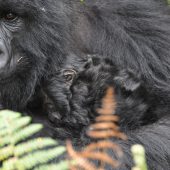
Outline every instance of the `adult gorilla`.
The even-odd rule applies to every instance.
[[[142,80],[146,82],[146,87],[159,95],[160,97],[165,98],[164,93],[169,94],[170,73],[170,25],[170,20],[168,15],[164,14],[167,7],[157,2],[150,0],[139,0],[121,1],[106,0],[108,1],[99,0],[95,1],[87,0],[83,3],[79,1],[59,0],[50,0],[44,1],[40,0],[28,1],[12,0],[1,1],[0,2],[0,65],[0,84],[2,103],[3,107],[17,110],[24,108],[38,85],[42,78],[45,80],[49,73],[53,73],[53,68],[58,68],[65,60],[65,56],[72,54],[82,57],[82,53],[98,53],[104,56],[107,56],[113,60],[115,64],[121,67],[132,68],[141,74]],[[55,86],[51,95],[55,99]]]
[[[145,86],[145,89],[155,96],[155,105],[158,104],[162,108],[170,102],[170,31],[170,17],[167,13],[168,9],[165,5],[155,0],[98,0],[94,1],[90,0],[86,0],[82,2],[79,0],[31,0],[0,0],[0,89],[2,108],[6,108],[16,110],[23,110],[34,94],[37,86],[41,85],[41,81],[45,82],[49,75],[51,76],[58,68],[64,64],[66,56],[82,56],[85,54],[94,54],[98,53],[102,56],[108,56],[113,63],[120,68],[132,69],[136,73],[140,74],[141,80]],[[165,156],[157,162],[162,165],[157,169],[168,169],[169,167],[161,163],[166,159],[170,160],[168,150],[169,142],[168,137],[169,125],[159,124],[150,128],[154,128],[150,133],[156,135],[153,139],[164,138],[163,133],[166,133],[166,140],[161,144],[166,148],[161,153]],[[47,93],[55,103],[56,97],[55,92],[56,85],[54,82],[54,87],[48,89]],[[148,150],[154,155],[158,154],[155,152],[159,147],[155,147],[161,143],[159,139],[159,143],[154,145],[155,149]],[[144,133],[143,143],[145,144],[145,138],[148,128],[140,130]],[[149,144],[150,134],[146,139],[146,143]],[[130,141],[137,137],[132,135]],[[125,160],[127,164],[130,162]],[[126,143],[123,147],[127,146]]]
[[[49,0],[45,1],[37,0],[33,1],[9,0],[6,1],[0,0],[0,85],[1,101],[2,107],[15,110],[20,110],[24,108],[31,97],[34,93],[36,87],[39,83],[42,77],[48,75],[48,73],[52,71],[53,66],[57,67],[62,64],[62,61],[64,61],[64,57],[69,51],[70,46],[67,44],[72,44],[71,31],[71,19],[73,11],[67,6],[68,4],[62,1]]]

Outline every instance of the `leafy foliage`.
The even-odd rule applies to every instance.
[[[114,159],[109,156],[108,151],[112,151],[116,153],[118,158],[122,157],[123,153],[120,147],[111,141],[113,137],[122,139],[123,140],[127,140],[126,135],[120,132],[117,123],[119,119],[114,113],[116,109],[116,102],[114,93],[114,89],[109,88],[102,102],[102,108],[98,110],[99,115],[96,119],[96,123],[91,125],[87,133],[90,138],[94,139],[94,141],[79,151],[75,151],[70,141],[67,142],[67,150],[71,160],[64,160],[60,162],[55,164],[50,162],[63,154],[66,150],[66,148],[62,146],[58,146],[57,141],[50,138],[32,138],[33,135],[38,132],[42,129],[42,125],[38,124],[30,124],[32,118],[28,117],[21,117],[21,114],[19,113],[6,110],[4,111],[0,111],[0,161],[1,165],[0,170],[25,170],[29,169],[36,170],[68,170],[69,168],[75,170],[83,169],[84,170],[104,170],[106,165],[110,165],[113,169],[119,166],[119,161]],[[138,145],[132,148],[132,153],[134,158],[135,166],[132,170],[147,170],[144,148]],[[100,163],[97,166],[90,160],[94,160]]]
[[[63,154],[66,150],[66,148],[62,146],[57,146],[57,141],[49,138],[44,138],[28,139],[31,137],[42,129],[42,125],[38,124],[30,124],[32,118],[28,117],[21,117],[22,114],[6,110],[0,112],[0,162],[2,162],[2,166],[0,170],[25,170],[29,169],[42,170],[46,170],[50,169],[51,170],[56,169],[64,170],[68,169],[68,162],[64,161],[57,164],[50,164],[50,161]]]
[[[145,155],[145,151],[144,147],[138,144],[138,145],[131,146],[133,147],[131,148],[133,157],[134,158],[135,166],[132,170],[147,170],[147,167]]]

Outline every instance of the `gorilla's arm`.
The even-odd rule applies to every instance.
[[[114,142],[118,143],[123,150],[124,152],[124,156],[122,162],[122,166],[117,170],[130,170],[133,164],[132,162],[132,158],[131,154],[130,149],[133,144],[141,144],[145,147],[147,159],[149,170],[155,170],[155,166],[157,170],[165,170],[169,168],[170,166],[170,154],[169,156],[170,150],[170,130],[169,132],[170,124],[170,117],[167,117],[160,120],[160,121],[156,123],[151,125],[145,126],[142,128],[134,131],[130,131],[126,132],[128,139],[127,141],[117,140]]]

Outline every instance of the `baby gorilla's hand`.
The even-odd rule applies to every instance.
[[[56,72],[56,74],[49,77],[48,80],[49,81],[44,82],[43,90],[44,94],[44,105],[45,111],[49,113],[49,117],[53,119],[57,119],[61,120],[61,118],[70,113],[70,105],[69,101],[71,97],[70,86],[71,86],[72,78],[73,75],[71,74],[72,72],[68,70],[63,70]],[[74,71],[73,73],[75,73]]]
[[[55,106],[53,105],[54,104],[49,102],[45,104],[47,105],[45,106],[48,112],[47,114],[48,114],[50,128],[52,129],[52,135],[56,138],[65,139],[70,138],[74,138],[76,141],[76,139],[80,141],[80,136],[83,136],[87,133],[84,132],[83,134],[83,129],[85,130],[89,124],[90,123],[89,120],[88,115],[86,120],[85,116],[83,119],[82,115],[77,112],[71,113],[71,115],[67,115],[63,117],[63,115],[56,111]],[[74,134],[72,133],[74,130]],[[81,137],[83,138],[85,137]]]
[[[78,77],[79,72],[80,72],[85,69],[87,65],[91,63],[91,58],[86,56],[81,59],[77,60],[70,60],[73,56],[67,58],[67,62],[65,67],[60,69],[61,70],[56,70],[55,74],[49,76],[47,80],[44,83],[43,89],[45,98],[44,103],[45,110],[48,114],[50,122],[52,122],[53,126],[56,127],[71,127],[75,128],[81,126],[85,126],[89,124],[89,118],[87,108],[86,108],[79,106],[78,101],[76,100],[80,100],[82,103],[82,95],[87,91],[81,86],[77,88],[76,88],[75,92],[72,91],[72,87],[76,81]],[[81,91],[82,88],[83,92],[83,94]],[[74,92],[74,96],[72,96],[73,94]]]

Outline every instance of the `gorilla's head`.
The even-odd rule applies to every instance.
[[[54,49],[55,52],[54,46],[59,50],[62,45],[60,39],[62,39],[62,43],[68,33],[66,33],[67,25],[69,25],[69,21],[65,14],[69,14],[69,8],[67,11],[60,1],[53,1],[49,0],[45,1],[37,0],[33,1],[9,0],[6,1],[0,0],[0,71],[7,73],[14,67],[15,67],[21,62],[25,60],[34,60],[30,63],[34,65],[43,63],[50,51],[52,54]],[[58,50],[57,57],[60,56],[61,51]],[[64,27],[61,29],[62,25]],[[6,70],[5,72],[4,67]]]
[[[58,95],[58,99],[55,104],[55,109],[52,103],[47,105],[50,105],[50,109],[49,118],[53,124],[55,128],[57,136],[64,136],[69,137],[81,133],[83,128],[86,129],[87,126],[94,121],[97,114],[96,110],[101,107],[102,98],[104,97],[107,90],[110,87],[114,88],[115,92],[115,99],[117,103],[117,107],[115,112],[120,118],[120,125],[122,129],[134,129],[138,127],[152,122],[156,120],[158,116],[154,110],[156,110],[153,100],[157,100],[143,87],[143,83],[140,79],[140,75],[138,73],[134,73],[133,70],[128,70],[122,69],[117,66],[110,60],[106,58],[101,59],[101,56],[92,55],[90,59],[80,66],[79,70],[74,68],[74,66],[70,69],[68,83],[65,74],[65,70],[69,70],[70,67],[60,70],[56,76],[57,81],[56,86],[57,87],[55,91]],[[72,71],[73,75],[70,70],[74,70],[74,72]],[[70,135],[71,131],[74,133]]]
[[[2,102],[4,107],[10,109],[16,109],[25,107],[26,104],[34,92],[36,86],[39,82],[42,77],[51,72],[54,64],[56,67],[62,63],[65,51],[64,47],[65,48],[69,38],[66,36],[69,34],[69,30],[68,26],[70,22],[68,18],[70,10],[65,7],[61,1],[47,0],[48,1],[36,0],[31,1],[23,0],[0,0],[0,94],[2,98]]]

